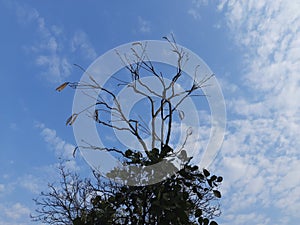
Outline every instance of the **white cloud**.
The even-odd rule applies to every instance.
[[[30,209],[18,202],[8,207],[5,207],[0,205],[4,213],[4,214],[8,219],[15,220],[19,219],[24,216],[29,217],[30,211]]]
[[[96,52],[89,41],[86,33],[82,31],[76,31],[71,41],[71,49],[73,52],[78,50],[81,51],[82,55],[84,55],[87,59],[92,60],[94,60],[97,56]]]
[[[298,213],[300,198],[299,190],[300,182],[300,176],[299,172],[300,158],[299,150],[300,142],[298,135],[300,131],[300,105],[297,100],[300,96],[300,79],[299,75],[300,67],[299,61],[300,57],[300,2],[296,1],[287,2],[282,0],[268,1],[242,1],[228,0],[221,1],[218,7],[221,12],[225,14],[225,19],[236,45],[240,47],[244,54],[244,69],[242,76],[244,83],[238,88],[245,89],[245,94],[232,99],[227,99],[228,111],[233,115],[228,123],[228,132],[222,150],[222,158],[218,164],[220,173],[224,175],[225,180],[223,188],[224,194],[224,216],[227,212],[231,215],[225,220],[232,224],[258,224],[280,224],[276,218],[280,216],[285,225],[300,218]],[[260,211],[261,216],[260,220],[252,214],[244,214],[248,211],[255,210]],[[276,216],[269,213],[271,211],[277,211]]]
[[[18,181],[18,185],[24,188],[34,194],[39,194],[41,192],[41,188],[44,184],[42,180],[42,179],[39,178],[30,174],[28,174],[24,176],[19,178]]]
[[[36,65],[44,69],[43,70],[42,75],[48,80],[52,82],[61,82],[69,76],[71,72],[71,64],[68,58],[63,53],[64,45],[61,38],[63,36],[63,32],[58,31],[63,29],[56,26],[52,26],[47,24],[45,20],[36,9],[23,5],[16,3],[16,10],[19,21],[23,21],[21,23],[25,25],[34,25],[38,35],[38,40],[35,44],[30,47],[26,47],[25,49],[30,52],[34,53],[36,56]]]
[[[5,191],[5,185],[4,184],[0,184],[0,193]]]
[[[187,13],[191,16],[196,20],[202,19],[201,18],[201,14],[200,16],[199,10],[202,6],[206,6],[208,4],[208,0],[193,0],[192,3],[192,8],[189,9]]]
[[[74,159],[73,154],[75,147],[75,146],[61,139],[57,134],[55,130],[48,128],[43,124],[39,123],[35,126],[41,129],[41,135],[54,151],[56,156],[57,157],[66,160],[65,165],[68,169],[74,170],[78,170],[78,167],[75,160]]]
[[[96,52],[89,41],[86,33],[80,30],[73,35],[69,36],[64,32],[63,28],[53,24],[49,24],[46,20],[36,9],[23,4],[14,2],[15,3],[9,3],[10,7],[16,10],[18,21],[25,26],[33,25],[38,37],[30,44],[31,46],[26,46],[25,49],[28,53],[34,53],[36,65],[42,69],[41,75],[51,82],[60,83],[66,80],[70,76],[72,68],[72,60],[75,51],[78,51],[78,55],[84,59],[88,60],[90,62],[95,59],[97,55]]]
[[[71,70],[71,66],[67,59],[66,58],[62,58],[55,54],[51,55],[41,55],[37,57],[36,62],[37,66],[45,67],[49,70],[48,71],[43,73],[44,76],[48,79],[55,82],[61,82],[66,78],[69,76]]]
[[[140,32],[145,33],[147,33],[151,32],[151,23],[148,21],[139,16],[138,18],[139,28]]]
[[[195,9],[189,9],[188,12],[188,14],[192,16],[195,20],[197,20],[201,18],[200,13]]]
[[[258,214],[252,212],[250,213],[245,213],[241,214],[236,217],[233,215],[226,216],[229,222],[230,221],[234,220],[234,225],[235,224],[248,224],[249,222],[252,224],[261,225],[265,225],[269,224],[270,219],[265,217],[264,215]],[[223,224],[225,225],[229,225],[233,224],[232,222],[228,223]]]

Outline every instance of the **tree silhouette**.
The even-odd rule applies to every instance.
[[[177,65],[175,73],[170,79],[165,79],[163,72],[157,70],[147,53],[147,45],[139,42],[132,44],[132,55],[130,56],[116,52],[131,76],[129,81],[117,77],[113,77],[118,86],[126,86],[136,94],[147,99],[150,117],[148,125],[145,119],[145,115],[131,116],[124,113],[124,106],[114,91],[99,84],[94,78],[92,74],[88,74],[90,82],[65,82],[56,89],[59,92],[68,86],[76,89],[100,91],[96,103],[79,112],[74,112],[68,119],[66,124],[71,125],[75,123],[78,116],[87,112],[97,123],[104,127],[130,133],[140,146],[135,149],[122,149],[111,146],[95,146],[86,142],[84,146],[78,146],[74,151],[74,155],[78,148],[110,152],[119,156],[123,166],[114,168],[103,176],[96,168],[93,172],[93,179],[82,179],[75,173],[71,173],[61,166],[60,171],[62,180],[59,186],[49,185],[49,192],[43,193],[35,200],[38,207],[32,219],[50,224],[72,224],[77,225],[100,224],[147,224],[151,225],[162,224],[218,224],[212,219],[220,215],[218,199],[222,197],[218,187],[224,178],[212,174],[206,169],[201,169],[191,163],[192,158],[186,150],[186,144],[193,131],[187,127],[184,140],[176,149],[172,147],[171,138],[175,121],[183,120],[185,116],[189,116],[189,112],[182,111],[180,107],[187,98],[203,96],[201,90],[213,75],[212,73],[198,80],[196,76],[198,67],[195,68],[195,75],[189,87],[182,90],[178,88],[177,83],[184,76],[183,68],[189,57],[173,40],[163,37],[170,44],[171,52],[177,56]],[[144,73],[150,74],[162,88],[158,91],[153,89],[143,78]],[[150,141],[146,141],[145,136],[150,137]],[[81,66],[75,65],[87,73]],[[112,117],[108,119],[107,115]]]

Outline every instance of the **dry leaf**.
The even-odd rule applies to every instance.
[[[75,121],[78,115],[78,114],[75,113],[73,114],[67,119],[66,124],[67,125],[72,125]]]
[[[60,92],[61,91],[70,83],[68,82],[66,82],[60,85],[60,86],[56,88],[56,91]]]
[[[76,151],[77,151],[79,147],[77,146],[73,151],[73,157],[75,158]]]
[[[141,42],[136,42],[132,43],[133,47],[135,45],[142,45]]]
[[[184,112],[182,110],[178,110],[179,116],[181,120],[183,120],[185,116]]]
[[[90,75],[89,74],[89,78],[96,84],[98,84],[94,78]]]
[[[188,136],[192,135],[193,132],[193,128],[191,127],[190,126],[187,130],[187,134]]]

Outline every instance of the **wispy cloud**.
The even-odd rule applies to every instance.
[[[4,184],[0,184],[0,193],[4,192],[5,190],[5,185]]]
[[[16,220],[14,219],[19,219],[21,217],[25,215],[29,215],[30,211],[29,208],[28,208],[20,203],[16,203],[14,204],[9,208],[4,209],[4,211],[7,217]]]
[[[0,224],[3,225],[24,225],[29,223],[24,222],[29,220],[30,209],[24,205],[19,202],[16,202],[16,203],[9,205],[5,205],[1,203],[0,204]]]
[[[83,59],[91,61],[95,59],[97,55],[85,32],[81,30],[79,30],[70,35],[66,33],[62,27],[52,24],[47,23],[47,21],[36,9],[20,3],[15,2],[10,4],[10,7],[15,9],[18,21],[25,26],[33,26],[37,34],[36,39],[25,47],[28,53],[32,53],[34,56],[36,65],[42,69],[41,75],[51,82],[59,83],[63,81],[68,77],[69,77],[72,71],[72,55],[75,51]]]
[[[202,19],[201,18],[201,16],[199,10],[202,6],[204,6],[208,4],[208,0],[193,0],[192,3],[192,9],[191,7],[188,11],[188,14],[194,18],[196,20]]]
[[[45,141],[46,142],[50,145],[51,149],[53,149],[56,157],[61,158],[66,161],[65,162],[65,166],[69,169],[74,171],[79,169],[73,156],[73,151],[74,153],[75,146],[63,140],[58,136],[57,135],[56,131],[47,127],[43,124],[41,123],[37,123],[36,127],[37,127],[42,130],[41,131],[41,135]]]
[[[280,224],[280,222],[268,219],[268,212],[276,210],[285,224],[291,224],[299,215],[296,209],[300,208],[300,174],[296,172],[300,170],[299,150],[300,142],[298,135],[300,131],[300,108],[297,100],[300,96],[300,79],[299,75],[300,67],[300,3],[296,1],[285,2],[281,0],[260,2],[227,0],[220,3],[219,10],[225,14],[226,23],[232,34],[232,38],[244,53],[244,70],[242,75],[244,82],[245,94],[228,100],[229,111],[240,119],[228,120],[228,133],[222,149],[222,158],[220,162],[220,171],[227,179],[224,186],[224,192],[228,195],[228,199],[223,198],[226,205],[224,214],[227,215],[228,224],[253,224],[253,213],[244,214],[259,208],[261,212],[261,218],[255,216],[255,224]]]
[[[27,175],[20,177],[17,182],[19,186],[29,191],[30,193],[35,194],[39,194],[41,191],[41,187],[43,187],[45,185],[44,180],[43,180],[40,178],[31,174],[27,174]]]
[[[74,35],[71,40],[71,48],[72,52],[80,51],[81,54],[85,56],[88,60],[94,60],[97,56],[96,52],[92,46],[88,38],[86,33],[82,31],[76,31]]]
[[[64,43],[62,43],[61,38],[64,35],[62,29],[54,25],[48,25],[44,17],[35,9],[31,7],[19,3],[15,3],[16,13],[19,20],[21,24],[25,25],[33,25],[38,35],[38,40],[36,40],[34,44],[29,47],[26,47],[26,50],[30,52],[35,54],[36,58],[35,61],[37,66],[41,67],[43,70],[42,75],[50,81],[55,82],[62,82],[65,78],[69,76],[71,72],[71,64],[65,53],[63,54],[64,47]]]
[[[147,33],[151,32],[151,25],[150,21],[148,21],[143,18],[139,16],[138,19],[139,27],[139,31],[143,33]]]

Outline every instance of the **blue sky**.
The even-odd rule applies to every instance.
[[[76,63],[88,67],[96,57],[121,44],[144,39],[158,39],[173,32],[178,43],[190,49],[203,58],[217,77],[222,87],[227,107],[227,127],[226,136],[220,153],[213,165],[214,172],[224,177],[222,207],[223,214],[219,219],[220,224],[230,225],[251,224],[296,224],[299,219],[300,197],[300,138],[300,109],[299,105],[300,89],[300,6],[299,1],[274,0],[270,1],[238,1],[234,0],[214,1],[197,0],[189,1],[170,0],[162,1],[30,1],[20,1],[0,0],[1,52],[0,81],[2,85],[0,92],[2,106],[0,112],[0,225],[32,224],[28,216],[35,208],[32,198],[46,188],[47,181],[55,180],[56,174],[55,167],[60,156],[69,159],[68,167],[75,170],[88,170],[88,165],[79,157],[74,160],[71,156],[75,143],[71,127],[65,127],[65,120],[71,113],[74,90],[66,90],[60,95],[54,89],[65,80],[77,81],[82,76],[81,72],[71,64]]]

